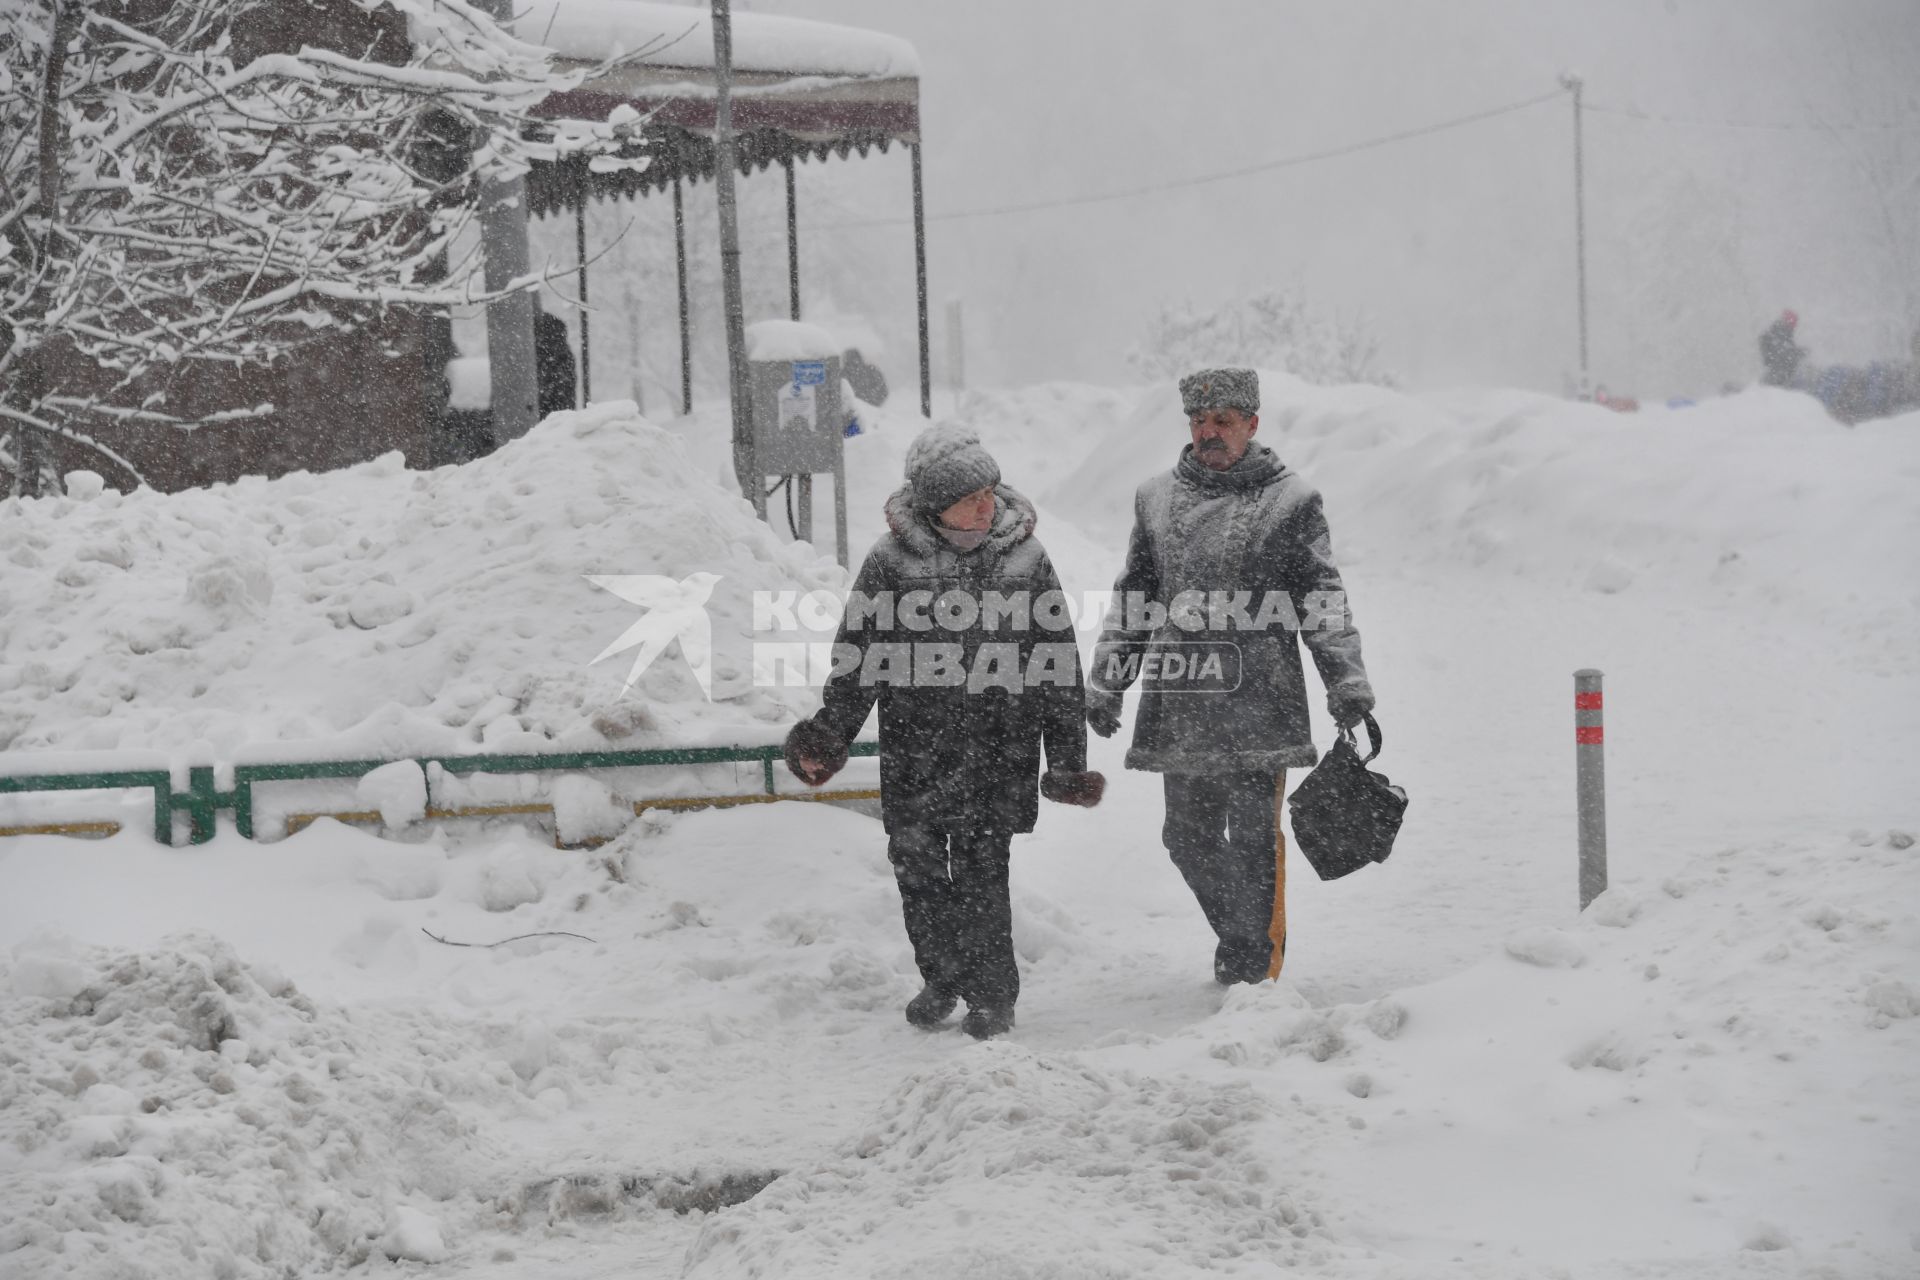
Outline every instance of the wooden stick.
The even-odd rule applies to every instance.
[[[1279,976],[1284,961],[1286,940],[1285,885],[1286,856],[1287,848],[1284,825],[1285,809],[1286,774],[1284,768],[1276,775],[1273,800],[1274,808],[1276,874],[1269,938],[1273,945],[1267,977],[1271,980]]]
[[[423,927],[421,931],[434,941],[450,946],[488,948],[496,947],[524,939],[547,936],[558,936],[574,938],[592,943],[597,941],[583,935],[561,931],[551,931],[528,933],[489,943],[477,943],[454,941],[433,933]]]

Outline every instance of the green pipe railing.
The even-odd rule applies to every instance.
[[[254,784],[264,782],[357,778],[396,760],[363,759],[235,765],[233,790],[218,790],[212,765],[190,766],[186,791],[173,792],[171,773],[165,769],[0,776],[0,795],[73,790],[153,790],[154,835],[159,843],[172,845],[174,812],[183,811],[190,817],[190,844],[203,844],[214,838],[219,810],[231,810],[237,833],[254,839]],[[571,752],[407,757],[423,768],[436,763],[449,773],[524,773],[616,768],[758,762],[761,766],[765,794],[776,795],[774,762],[783,756],[780,744]],[[849,743],[850,756],[869,757],[879,754],[877,742]]]

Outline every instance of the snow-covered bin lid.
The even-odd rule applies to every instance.
[[[820,327],[792,320],[764,320],[748,325],[745,332],[748,360],[768,362],[829,359],[841,355],[841,346],[833,336]]]
[[[491,407],[490,365],[487,356],[464,356],[448,361],[446,368],[450,395],[449,408],[465,411],[485,410]]]

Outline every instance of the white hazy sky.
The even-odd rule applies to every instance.
[[[964,300],[968,380],[977,385],[1127,380],[1125,357],[1160,304],[1214,305],[1253,291],[1298,285],[1323,309],[1367,314],[1383,339],[1383,363],[1410,384],[1497,383],[1559,390],[1578,362],[1571,108],[1565,97],[1467,127],[1342,158],[1130,198],[1021,213],[956,217],[1002,206],[1086,197],[1207,175],[1432,124],[1552,92],[1563,69],[1585,76],[1590,362],[1596,380],[1645,397],[1704,391],[1755,376],[1754,336],[1785,305],[1801,311],[1803,336],[1826,361],[1903,356],[1920,292],[1920,0],[1350,0],[736,0],[736,9],[866,26],[911,38],[920,51],[937,365],[944,363],[944,304]],[[870,289],[835,288],[839,302],[883,308],[895,380],[912,379],[912,263],[905,158],[803,170],[803,241],[817,278],[871,270]]]

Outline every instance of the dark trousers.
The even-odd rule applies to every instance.
[[[1020,982],[1012,942],[1008,877],[1010,836],[1006,833],[963,831],[948,832],[909,826],[890,833],[888,853],[900,889],[905,927],[925,984],[965,1000],[969,1006],[1014,1006]]]
[[[1280,782],[1273,773],[1216,775],[1164,775],[1166,813],[1162,840],[1217,936],[1216,977],[1223,982],[1254,982],[1266,978],[1273,956],[1275,934],[1284,955],[1284,923],[1276,902],[1280,889],[1275,804]]]

